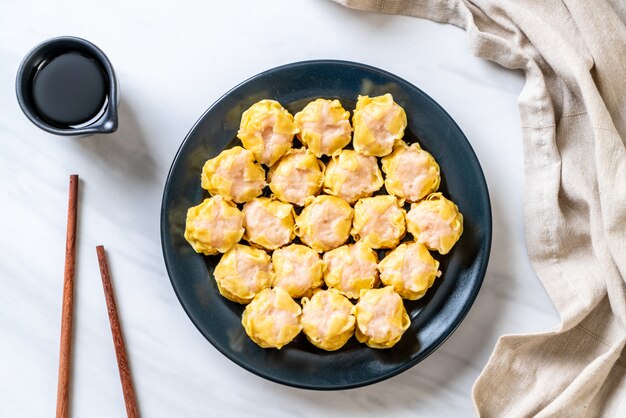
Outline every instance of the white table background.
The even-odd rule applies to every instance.
[[[141,1],[0,0],[0,417],[50,417],[55,411],[68,180],[69,173],[81,174],[80,189],[71,407],[74,417],[122,417],[125,411],[94,246],[106,245],[140,408],[145,417],[266,416],[278,417],[413,416],[463,417],[472,415],[471,388],[501,334],[544,331],[557,325],[559,318],[527,261],[523,230],[523,177],[522,140],[516,101],[524,76],[470,56],[463,30],[413,18],[370,14],[346,9],[327,0],[233,1]],[[425,361],[397,377],[369,387],[339,392],[304,391],[271,383],[240,368],[216,351],[197,331],[178,302],[167,277],[161,253],[159,230],[160,199],[169,166],[185,134],[206,108],[231,87],[262,70],[290,62],[319,58],[354,60],[383,68],[412,82],[437,100],[455,119],[469,139],[482,164],[491,193],[494,231],[491,259],[483,287],[469,315],[449,340]],[[15,72],[22,57],[38,42],[60,34],[84,37],[101,47],[113,62],[122,88],[120,129],[112,135],[73,139],[55,137],[35,128],[20,111],[14,93]]]

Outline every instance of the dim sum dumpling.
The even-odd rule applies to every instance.
[[[384,181],[375,157],[367,156],[358,153],[352,150],[343,150],[337,155],[333,156],[326,169],[324,179],[324,191],[329,194],[342,198],[351,204],[355,202],[360,198],[370,196],[382,186]]]
[[[325,155],[329,156],[335,154],[350,142],[352,129],[349,119],[350,115],[342,106],[338,100],[317,99],[307,104],[303,110],[297,113],[294,117],[296,122],[300,125],[301,131],[298,136],[302,143],[306,146],[318,157]]]
[[[240,244],[236,244],[234,247],[223,255],[214,270],[214,276],[221,294],[228,299],[235,302],[244,304],[250,302],[257,294],[271,285],[271,265],[270,256],[263,250]]]
[[[272,281],[272,287],[280,287],[287,291],[292,298],[300,298],[304,296],[310,296],[314,290],[320,288],[323,283],[323,263],[318,253],[314,250],[304,245],[296,244],[291,245],[275,250],[272,255],[272,264],[273,268]]]
[[[324,164],[313,155],[309,150],[304,148],[296,150],[291,150],[284,156],[270,170],[268,174],[269,186],[275,197],[285,202],[291,203],[299,206],[303,206],[307,197],[317,195],[320,191],[323,184],[324,174],[323,176]]]
[[[400,207],[397,200],[394,196],[384,195],[381,195],[372,197],[360,199],[355,205],[354,210],[355,211],[351,233],[355,240],[361,240],[372,249],[391,248],[396,247],[406,233],[405,218],[405,213],[404,209]]]
[[[426,292],[432,285],[437,277],[441,275],[439,268],[439,261],[435,260],[424,245],[414,242],[409,243],[404,243],[388,253],[378,266],[380,273],[380,278],[382,283],[387,286],[392,286],[397,293],[403,298],[411,300],[415,300],[424,296]]]
[[[206,199],[200,204],[187,210],[186,225],[184,236],[196,252],[208,255],[226,252],[239,242],[244,232],[243,223],[244,219],[243,215],[236,206],[232,202],[225,200],[219,195]]]
[[[226,199],[239,203],[247,202],[260,195],[265,185],[265,173],[261,165],[255,163],[253,153],[238,146],[223,151],[216,157],[205,162],[202,172],[201,181],[202,188],[208,190],[211,195],[220,195]]]
[[[296,225],[295,229],[296,233],[304,243],[318,252],[328,251],[338,247],[347,241],[349,237],[353,214],[353,210],[348,203],[337,197],[325,195],[309,198],[305,206],[300,215],[296,217]]]
[[[323,290],[314,294],[311,299],[303,298],[302,301],[303,306],[301,320],[303,331],[309,341],[315,346],[324,350],[331,351],[337,350],[343,346],[354,333],[355,325],[355,318],[353,314],[354,305],[344,296],[332,290]]]
[[[300,307],[283,288],[278,287],[271,289],[266,289],[259,293],[245,309],[242,316],[242,323],[247,334],[256,344],[263,348],[275,348],[279,349],[290,342],[298,335],[302,328],[299,319],[302,311]]]
[[[258,162],[270,166],[280,159],[291,148],[294,135],[300,131],[291,114],[276,101],[265,99],[254,104],[242,114],[241,122],[237,137],[241,140],[244,147],[252,152]]]
[[[355,150],[365,155],[381,157],[387,155],[392,152],[394,144],[403,137],[407,122],[406,114],[402,107],[395,103],[391,94],[386,94],[378,97],[359,96],[353,118],[354,133],[353,144]]]
[[[421,149],[418,143],[414,143],[409,146],[403,141],[400,141],[394,148],[393,152],[382,159],[382,168],[386,175],[385,182],[385,188],[389,193],[406,200],[410,202],[415,202],[419,200],[438,189],[440,184],[440,170],[439,166],[431,154]]]
[[[441,193],[433,193],[423,200],[417,203],[412,204],[410,210],[406,216],[408,230],[414,237],[416,241],[425,245],[428,249],[437,251],[441,254],[447,254],[459,239],[463,231],[463,216],[459,211],[457,205],[444,197]]]
[[[355,333],[358,340],[372,348],[382,349],[392,347],[399,341],[403,334],[408,328],[410,324],[410,318],[405,308],[401,297],[395,292],[391,286],[387,286],[379,289],[364,290],[354,310],[357,324]]]
[[[324,274],[324,281],[329,288],[333,288],[342,294],[350,298],[355,299],[359,297],[361,290],[371,289],[377,285],[378,281],[378,273],[377,266],[378,260],[376,252],[360,241],[358,241],[354,244],[345,245],[324,254],[323,259],[325,267]]]
[[[245,229],[244,238],[251,243],[269,250],[273,250],[287,244],[295,237],[294,228],[294,213],[292,204],[282,202],[274,199],[263,197],[254,199],[243,206],[244,221]]]

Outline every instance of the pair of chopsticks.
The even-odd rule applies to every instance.
[[[56,418],[64,418],[68,416],[69,406],[69,383],[70,379],[74,284],[77,211],[78,181],[78,175],[71,175],[70,179],[68,213],[62,310],[61,332],[56,414]],[[138,409],[120,323],[112,285],[111,277],[104,247],[101,245],[96,248],[107,308],[124,398],[128,417],[139,417]]]

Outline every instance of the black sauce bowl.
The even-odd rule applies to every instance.
[[[100,133],[110,133],[116,131],[118,127],[119,88],[113,67],[106,55],[96,46],[90,42],[77,37],[63,36],[47,40],[33,48],[22,61],[18,70],[16,80],[16,92],[18,102],[22,110],[29,120],[40,128],[52,134],[64,136],[82,136]],[[100,67],[106,75],[108,92],[106,101],[97,117],[87,123],[72,127],[60,127],[48,122],[38,112],[33,99],[33,82],[35,74],[47,61],[67,52],[78,52],[94,60]]]

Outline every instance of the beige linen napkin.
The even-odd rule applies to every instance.
[[[387,13],[404,14],[456,25],[466,30],[470,48],[475,55],[498,63],[507,68],[524,70],[526,82],[518,101],[523,126],[525,178],[525,224],[527,245],[531,263],[560,313],[562,324],[558,331],[529,335],[508,335],[500,338],[488,363],[475,384],[473,392],[476,412],[485,417],[565,416],[570,417],[626,417],[626,308],[626,89],[626,1],[622,0],[382,0],[334,0],[349,7]]]

